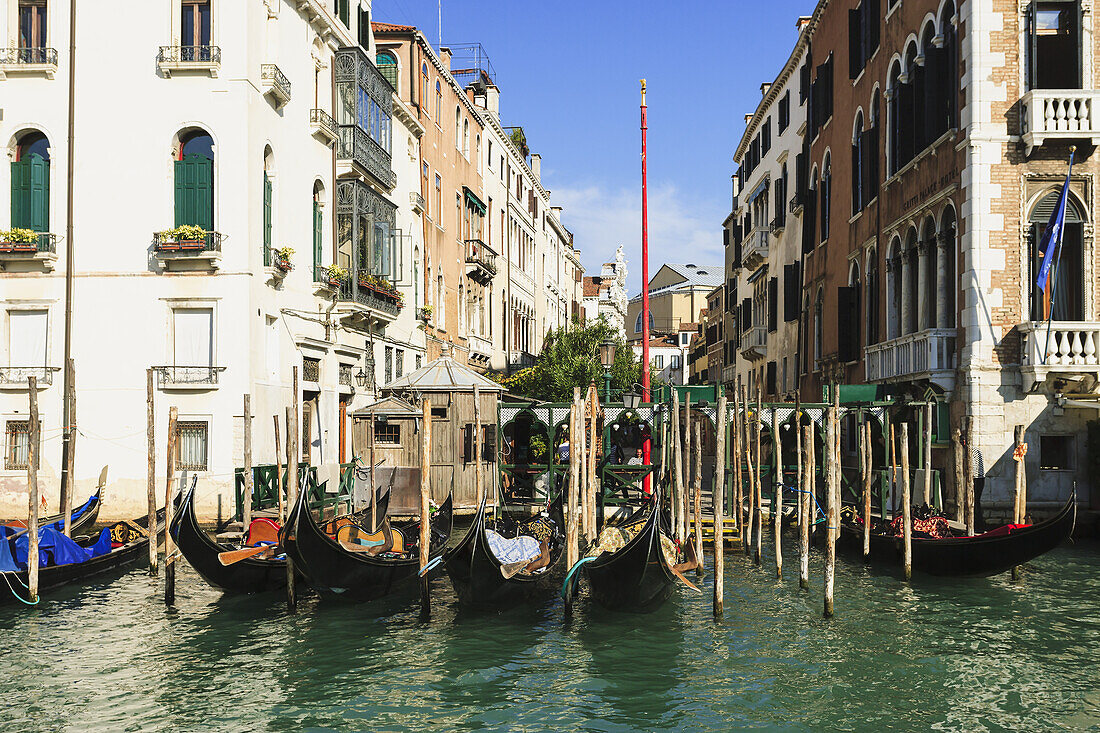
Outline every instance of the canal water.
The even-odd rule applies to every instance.
[[[459,612],[446,579],[435,581],[434,618],[419,623],[412,598],[373,605],[344,605],[302,600],[298,615],[286,615],[281,597],[228,597],[211,590],[184,563],[179,572],[176,608],[164,608],[157,581],[141,570],[77,592],[48,595],[38,609],[0,606],[0,730],[481,730],[725,730],[748,727],[790,730],[1064,730],[1100,729],[1100,544],[1079,543],[1060,548],[1027,566],[1024,577],[945,582],[918,577],[911,585],[850,560],[838,563],[837,618],[821,619],[821,561],[814,557],[812,590],[798,590],[796,556],[786,557],[786,576],[777,583],[767,557],[761,570],[738,554],[728,559],[726,615],[720,625],[711,620],[710,596],[680,589],[662,609],[649,616],[616,615],[581,605],[570,627],[564,626],[560,601],[497,616]]]

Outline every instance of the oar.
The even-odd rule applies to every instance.
[[[276,545],[262,545],[264,546],[244,548],[239,550],[220,552],[218,556],[219,561],[223,566],[227,566],[243,560],[263,554],[277,547]]]
[[[499,568],[504,579],[510,579],[532,562],[532,560],[521,560],[519,561],[503,564]]]
[[[371,548],[379,546],[384,544],[384,541],[378,540],[368,540],[354,543],[341,540],[340,545],[345,549],[354,552],[367,552]]]

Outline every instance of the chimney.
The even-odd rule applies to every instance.
[[[449,73],[451,69],[452,52],[448,47],[440,47],[440,58],[442,64]]]
[[[492,84],[487,85],[485,94],[486,100],[486,109],[496,117],[499,119],[499,104],[500,92],[498,87]]]
[[[744,116],[744,120],[747,125],[752,119],[754,114],[745,114]]]
[[[770,88],[771,84],[770,82],[763,82],[760,86],[762,96],[766,96],[767,93]]]
[[[533,175],[536,181],[541,182],[541,154],[532,153],[530,162]]]
[[[800,33],[811,20],[811,16],[800,16],[796,22],[796,28]]]

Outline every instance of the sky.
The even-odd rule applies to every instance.
[[[773,81],[788,57],[797,37],[796,19],[813,11],[814,0],[723,0],[670,3],[610,0],[442,0],[442,44],[481,43],[491,60],[501,92],[500,112],[503,124],[523,126],[531,151],[542,155],[542,180],[581,252],[586,274],[596,275],[621,243],[627,260],[629,293],[641,291],[640,254],[641,231],[640,78],[647,78],[649,266],[651,278],[664,262],[722,265],[723,259],[721,227],[730,210],[734,152],[745,127],[744,115],[753,113],[761,97],[760,84]],[[374,20],[418,26],[435,46],[439,35],[437,0],[373,0]]]

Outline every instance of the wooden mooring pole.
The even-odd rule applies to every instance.
[[[570,406],[569,430],[568,437],[570,443],[569,460],[568,492],[566,505],[567,509],[566,527],[567,531],[566,538],[566,560],[567,568],[571,569],[579,559],[577,511],[578,482],[576,461],[577,451],[576,447],[577,427],[577,411],[576,400]]]
[[[242,511],[242,520],[243,528],[246,533],[251,522],[254,490],[254,484],[252,462],[252,429],[251,425],[252,419],[250,394],[245,393],[243,397],[243,465],[244,493]]]
[[[76,439],[76,421],[75,359],[69,358],[67,368],[69,372],[68,391],[64,397],[68,402],[69,425],[65,426],[68,436],[68,444],[65,456],[64,477],[61,483],[60,508],[63,518],[63,533],[66,537],[71,535],[71,518],[73,498],[75,487],[75,475],[74,471]]]
[[[421,620],[430,619],[431,611],[429,578],[426,569],[430,556],[430,524],[431,434],[432,428],[431,403],[428,398],[423,398],[422,405],[420,459],[420,477],[419,486],[420,498],[419,563],[421,594]]]
[[[965,523],[965,505],[964,474],[966,463],[962,441],[961,431],[957,426],[952,432],[952,439],[954,455],[954,487],[952,492],[955,505],[955,522]]]
[[[912,549],[911,500],[909,463],[908,422],[902,422],[899,426],[899,447],[901,478],[901,501],[903,534],[903,573],[906,581],[910,580],[912,575]]]
[[[27,563],[28,579],[28,601],[33,604],[38,602],[39,574],[39,497],[37,474],[39,461],[40,427],[37,394],[37,377],[28,376],[29,415],[27,459],[28,485],[28,520],[27,524],[29,539]]]
[[[485,497],[482,473],[482,434],[480,400],[480,392],[478,384],[473,384],[474,419],[473,434],[475,473],[475,486],[476,503],[479,508]]]
[[[178,412],[177,407],[172,406],[169,410],[166,462],[165,511],[164,541],[165,553],[164,567],[165,571],[165,586],[164,597],[166,605],[173,605],[175,598],[175,578],[174,545],[170,532],[170,526],[172,521],[174,492],[174,474],[176,459],[177,426]]]
[[[974,483],[976,468],[975,445],[974,447],[975,434],[973,417],[966,417],[965,442],[966,446],[965,458],[966,462],[965,487],[965,518],[967,535],[973,536],[976,532],[975,519],[975,488]]]
[[[839,513],[835,502],[839,493],[836,486],[837,480],[836,464],[839,458],[836,452],[837,408],[835,402],[828,408],[827,421],[827,433],[825,449],[825,471],[827,506],[826,535],[825,534],[826,552],[824,574],[824,614],[826,618],[833,616],[834,612],[835,548],[835,528]],[[838,385],[832,384],[830,390],[835,395]]]
[[[741,401],[739,396],[740,386],[740,378],[738,378],[737,385],[733,391],[734,402],[732,418],[732,425],[727,428],[732,430],[732,449],[730,454],[734,481],[733,490],[733,516],[737,530],[741,536],[743,551],[748,555],[748,541],[744,518],[742,476],[741,464],[742,456],[740,435],[741,415]]]
[[[683,423],[684,427],[685,446],[684,455],[685,477],[681,499],[681,509],[680,514],[681,522],[680,537],[681,548],[689,538],[691,525],[690,518],[692,488],[694,484],[693,470],[694,466],[692,459],[693,454],[692,431],[692,402],[690,392],[685,392],[684,417]],[[699,448],[696,443],[693,449],[698,452]]]
[[[1025,426],[1017,424],[1014,429],[1015,446],[1013,455],[1015,462],[1015,498],[1013,523],[1021,524],[1026,521],[1026,483],[1025,460],[1026,453]],[[1013,566],[1011,573],[1013,580],[1020,580],[1020,566]]]
[[[681,503],[680,499],[683,485],[683,456],[681,440],[681,417],[680,413],[678,392],[673,386],[672,391],[671,427],[672,435],[672,453],[673,469],[671,499],[672,526],[674,533],[674,538],[680,540],[679,536]]]
[[[772,409],[772,428],[774,443],[774,460],[775,464],[774,491],[772,506],[774,517],[773,527],[775,547],[775,566],[777,579],[781,579],[783,562],[782,553],[782,518],[783,496],[782,443],[779,427],[778,409]]]
[[[155,481],[156,460],[155,447],[155,437],[154,370],[150,367],[147,371],[147,496],[148,525],[150,540],[148,544],[149,564],[149,570],[152,575],[157,574],[158,544],[155,531],[156,523],[156,509],[157,503]]]
[[[300,452],[298,418],[299,376],[298,365],[292,368],[292,401],[286,412],[287,438],[287,507],[293,507],[298,499]],[[286,562],[286,594],[288,612],[296,613],[295,572],[292,559],[287,555]],[[305,501],[305,511],[309,510],[308,501]]]
[[[753,453],[754,467],[755,523],[754,538],[755,542],[754,557],[754,564],[758,566],[762,565],[762,491],[761,468],[761,447],[760,442],[763,425],[761,408],[762,404],[762,385],[758,382],[754,417],[753,421],[754,429],[754,446]]]
[[[815,516],[814,508],[815,504],[816,479],[814,439],[815,424],[811,422],[803,427],[803,441],[805,448],[802,460],[804,500],[801,509],[803,513],[800,522],[800,539],[799,548],[800,568],[799,583],[801,588],[805,589],[809,588],[809,547],[810,532]]]
[[[274,430],[274,440],[276,471],[276,489],[279,520],[280,525],[284,524],[286,515],[284,511],[284,496],[286,485],[284,474],[282,468],[282,459],[280,437],[280,427],[279,416],[273,416]]]
[[[695,456],[695,464],[693,488],[693,509],[695,554],[699,561],[696,574],[701,577],[704,573],[703,559],[704,555],[703,545],[702,504],[702,456],[703,452],[702,435],[702,421],[701,416],[696,416],[694,434]]]
[[[590,530],[589,526],[588,499],[587,440],[587,403],[580,395],[580,390],[578,387],[575,391],[576,397],[576,406],[578,418],[576,439],[571,442],[571,447],[577,455],[578,489],[578,504],[577,509],[579,513],[578,552],[579,557],[580,540],[582,536],[587,540]]]
[[[742,452],[744,456],[745,470],[747,474],[748,507],[746,521],[746,531],[747,539],[745,547],[746,555],[751,556],[756,521],[755,520],[756,505],[752,455],[752,444],[750,436],[750,404],[748,400],[748,391],[747,386],[742,390],[741,401],[743,408],[741,426],[742,432]]]
[[[716,445],[715,468],[712,498],[714,565],[713,609],[714,618],[719,618],[723,615],[724,599],[724,528],[725,476],[725,451],[727,432],[727,402],[724,389],[719,384],[718,408],[716,420]]]
[[[597,420],[600,410],[599,397],[594,383],[590,385],[588,394],[591,414],[588,436],[588,452],[586,462],[588,473],[587,483],[589,491],[587,496],[590,533],[585,537],[589,545],[595,542],[598,534],[598,522],[596,514],[596,496],[597,486],[596,465],[597,431]],[[605,452],[608,446],[603,446]]]
[[[923,466],[924,470],[922,499],[924,504],[930,507],[933,506],[931,458],[933,407],[930,401],[925,405],[924,412],[923,439]]]
[[[869,558],[870,552],[871,506],[872,475],[873,469],[873,455],[871,423],[867,421],[861,425],[861,430],[863,449],[863,527],[863,558]]]

